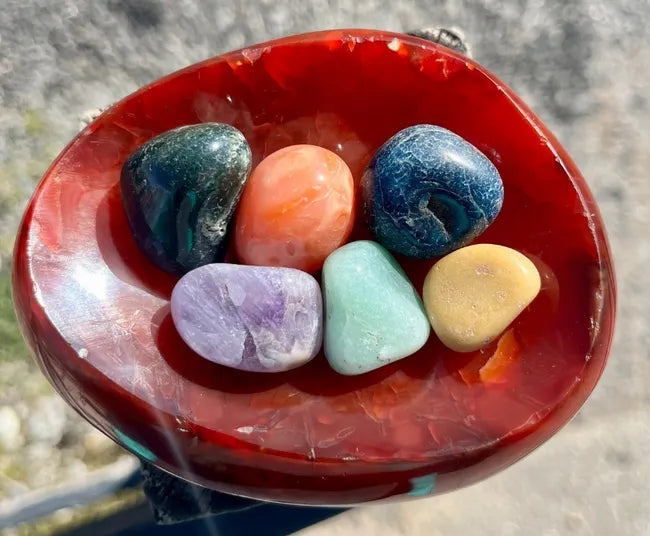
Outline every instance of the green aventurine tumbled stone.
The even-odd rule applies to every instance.
[[[387,250],[377,243],[370,241],[356,241],[335,250],[326,260],[323,269],[323,282],[326,312],[325,331],[325,355],[333,369],[344,375],[358,375],[378,368],[413,354],[425,344],[431,331],[421,299],[401,268]]]

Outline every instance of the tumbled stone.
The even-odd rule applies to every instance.
[[[540,289],[540,276],[534,264],[527,257],[515,250],[504,246],[487,244],[477,244],[460,249],[444,257],[433,266],[425,279],[423,293],[425,307],[435,333],[446,346],[458,352],[470,352],[485,346],[501,334],[507,327],[536,297]]]
[[[314,278],[305,272],[288,268],[258,267],[229,264],[210,264],[191,271],[180,280],[172,292],[171,311],[176,329],[184,341],[197,353],[210,361],[241,370],[263,372],[279,372],[297,367],[311,360],[320,350],[322,339],[322,301],[320,287]]]
[[[390,250],[415,258],[430,258],[442,255],[467,244],[483,232],[494,220],[500,211],[503,200],[503,185],[498,171],[486,156],[470,143],[454,133],[439,126],[423,124],[406,128],[393,136],[377,151],[363,174],[362,183],[366,219],[376,239]]]
[[[236,225],[236,249],[240,260],[247,264],[291,267],[311,272],[318,271],[327,256],[345,242],[352,228],[354,216],[354,185],[350,169],[339,156],[324,148],[311,145],[293,145],[277,151],[267,157],[256,167],[246,185],[239,208]]]
[[[386,249],[373,241],[356,241],[339,248],[328,257],[323,266],[323,281],[326,312],[325,335],[325,355],[332,368],[341,374],[350,375],[363,374],[413,354],[425,344],[430,332],[430,327],[420,298],[404,272]]]
[[[200,266],[223,259],[229,225],[251,167],[251,151],[242,134],[232,126],[218,123],[206,123],[182,127],[162,133],[141,146],[129,156],[123,167],[121,177],[122,199],[132,231],[140,248],[155,265],[168,272],[180,275]]]

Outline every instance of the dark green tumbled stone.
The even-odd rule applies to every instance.
[[[205,123],[182,127],[162,133],[145,143],[129,156],[122,169],[121,177],[122,199],[131,228],[139,247],[155,265],[168,272],[181,275],[197,267],[223,259],[230,222],[235,210],[251,167],[251,150],[241,132],[229,125],[218,123]]]

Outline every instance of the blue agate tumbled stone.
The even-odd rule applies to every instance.
[[[393,136],[377,151],[364,172],[362,183],[365,215],[371,230],[379,242],[392,251],[416,258],[429,258],[444,255],[467,244],[483,232],[497,217],[503,202],[503,183],[497,170],[487,157],[471,144],[451,131],[438,126],[424,124],[406,128]]]
[[[251,168],[251,150],[243,135],[233,126],[217,123],[205,123],[177,128],[158,135],[141,146],[129,156],[122,168],[121,179],[122,198],[129,223],[139,247],[156,266],[172,274],[181,275],[197,267],[223,259],[229,226]]]

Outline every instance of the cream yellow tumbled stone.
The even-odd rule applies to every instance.
[[[533,300],[539,292],[541,283],[540,276],[535,266],[527,257],[515,250],[504,246],[488,244],[476,244],[459,249],[444,257],[431,268],[424,282],[423,299],[428,316],[435,333],[446,346],[455,351],[468,352],[481,348],[499,336],[507,327]]]

